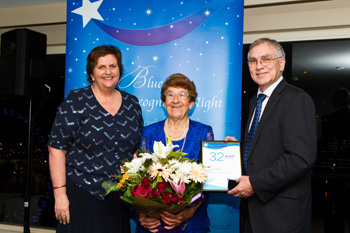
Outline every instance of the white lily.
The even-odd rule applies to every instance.
[[[156,140],[154,143],[153,149],[154,153],[158,158],[162,159],[166,158],[175,147],[178,147],[178,145],[173,145],[169,143],[165,146],[164,145],[161,141],[157,142]]]

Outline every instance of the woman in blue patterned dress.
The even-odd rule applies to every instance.
[[[122,163],[123,158],[131,159],[138,147],[143,125],[142,113],[136,97],[115,88],[123,70],[121,52],[117,47],[104,45],[94,48],[88,55],[86,69],[90,86],[69,92],[66,98],[58,108],[57,114],[52,129],[48,144],[49,152],[49,162],[55,201],[55,213],[58,221],[57,232],[64,233],[130,233],[129,209],[120,203],[120,198],[116,192],[104,198],[100,196],[106,192],[101,186],[102,182],[113,179],[109,176],[116,173]]]
[[[161,97],[168,114],[168,118],[162,121],[144,127],[141,138],[140,146],[145,150],[149,149],[153,152],[153,145],[154,141],[162,141],[163,144],[166,144],[166,138],[170,136],[174,145],[178,145],[181,152],[188,153],[186,157],[200,161],[200,140],[214,140],[212,127],[189,119],[188,114],[189,110],[193,108],[197,97],[196,87],[192,81],[182,74],[173,74],[167,78],[161,90]],[[165,211],[161,216],[162,221],[167,225],[166,229],[172,229],[182,223],[182,232],[191,233],[202,233],[207,231],[210,223],[208,218],[205,201],[200,203],[195,206],[186,208],[185,210],[175,215]],[[157,232],[157,228],[160,224],[160,220],[154,219],[146,216],[145,214],[139,213],[139,221],[137,224],[136,232]]]

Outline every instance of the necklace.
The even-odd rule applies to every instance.
[[[184,134],[184,132],[188,129],[189,123],[189,118],[187,122],[187,123],[182,132],[178,135],[177,136],[171,135],[168,129],[168,118],[165,122],[165,125],[164,130],[167,135],[173,138],[177,138]]]
[[[189,122],[189,118],[188,121],[184,129],[181,133],[180,135],[176,136],[176,137],[171,135],[170,133],[169,135],[168,128],[167,120],[165,121],[165,125],[164,129],[165,133],[165,141],[167,142],[167,137],[166,135],[171,136],[169,137],[175,138],[180,137],[187,129],[188,131]],[[182,152],[186,141],[187,133],[187,131],[183,142],[182,147],[180,151],[181,152]]]
[[[183,142],[182,147],[180,151],[181,152],[182,152],[186,141],[187,134],[187,132]]]

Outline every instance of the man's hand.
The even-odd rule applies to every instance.
[[[253,195],[254,193],[254,191],[250,183],[249,176],[242,176],[235,181],[238,182],[238,185],[234,188],[232,190],[228,191],[228,194],[234,196],[234,197],[247,198]]]

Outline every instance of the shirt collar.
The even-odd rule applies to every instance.
[[[274,90],[277,86],[283,79],[283,76],[282,76],[280,77],[279,78],[279,79],[266,89],[263,94],[264,94],[268,97],[270,97],[272,94]],[[261,94],[262,92],[261,93],[260,88],[258,88],[258,92],[257,95]]]

